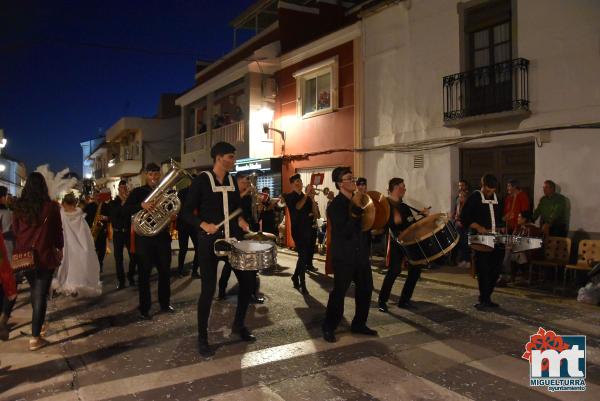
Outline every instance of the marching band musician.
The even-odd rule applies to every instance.
[[[275,209],[277,206],[277,200],[271,199],[270,194],[270,187],[263,187],[261,191],[262,193],[262,210],[260,216],[262,227],[262,231],[273,234],[277,236],[278,232],[275,220]]]
[[[322,326],[323,338],[329,342],[336,342],[335,331],[343,316],[345,295],[352,281],[355,283],[355,294],[356,312],[350,329],[354,333],[377,336],[377,332],[366,325],[368,316],[373,286],[373,281],[369,258],[370,253],[369,244],[370,232],[361,230],[361,216],[363,212],[362,208],[352,203],[351,200],[356,189],[355,180],[349,167],[336,167],[332,173],[332,179],[340,192],[331,203],[327,210],[328,224],[331,228],[331,246],[330,250],[334,272],[334,286],[329,296],[326,312],[326,316]]]
[[[481,189],[473,192],[467,199],[464,206],[461,214],[461,218],[465,227],[469,227],[472,233],[486,234],[497,232],[497,228],[502,222],[501,210],[496,196],[497,178],[491,174],[485,174],[481,179]],[[490,299],[499,276],[504,255],[504,249],[496,247],[490,252],[483,252],[474,250],[474,256],[480,294],[478,303],[473,306],[480,310],[484,310],[490,307],[498,307],[499,305]]]
[[[127,276],[130,286],[135,286],[135,281],[136,265],[135,254],[131,252],[130,239],[131,217],[125,209],[125,203],[129,195],[127,181],[121,180],[118,185],[118,195],[109,203],[110,219],[113,231],[113,250],[116,266],[117,280],[117,289],[121,289],[125,287],[125,275],[123,263],[123,249],[126,248],[129,255],[129,266]]]
[[[100,272],[103,273],[103,263],[106,253],[108,232],[107,228],[109,219],[108,208],[101,199],[100,193],[96,193],[95,197],[89,199],[89,202],[85,205],[83,210],[86,214],[85,219],[92,232],[94,239],[95,247],[100,266]],[[97,227],[93,227],[95,223]]]
[[[396,279],[401,272],[404,261],[404,254],[402,248],[395,240],[400,234],[416,221],[415,217],[412,212],[411,208],[403,202],[403,198],[406,192],[406,186],[402,178],[394,177],[388,182],[388,201],[390,205],[390,215],[388,223],[389,232],[388,237],[388,246],[386,258],[386,263],[388,270],[382,285],[378,301],[379,310],[383,312],[389,312],[387,304],[393,285]],[[411,300],[416,284],[420,276],[422,267],[419,265],[409,265],[407,278],[403,287],[398,304],[399,308],[407,308],[414,307]],[[428,215],[428,209],[424,209],[419,213],[422,215]]]
[[[233,170],[235,162],[235,147],[227,142],[218,142],[211,149],[211,156],[214,162],[212,170],[201,173],[194,179],[190,188],[186,202],[182,210],[183,217],[189,224],[200,228],[198,238],[199,263],[201,274],[201,292],[199,297],[197,314],[198,322],[198,339],[199,353],[206,357],[214,355],[214,349],[208,344],[208,324],[212,302],[217,283],[217,267],[219,259],[214,252],[214,242],[224,236],[226,240],[231,237],[241,239],[243,231],[249,231],[249,226],[243,216],[238,216],[230,220],[230,214],[240,207],[240,192],[235,182],[229,173]],[[256,339],[245,325],[245,318],[250,299],[251,293],[254,287],[255,272],[249,271],[233,270],[239,283],[238,303],[232,329],[244,341],[255,341]],[[224,222],[222,234],[218,226],[219,222]],[[198,210],[198,214],[194,216],[194,209]]]
[[[145,320],[151,319],[150,311],[151,305],[150,278],[152,267],[156,266],[158,273],[158,296],[161,312],[173,313],[174,309],[170,303],[170,275],[171,253],[171,238],[168,225],[155,236],[141,236],[136,233],[135,238],[137,260],[140,264],[138,272],[139,304],[140,317]],[[129,217],[133,215],[142,209],[150,211],[155,207],[153,202],[144,202],[149,194],[157,187],[161,178],[160,167],[154,163],[149,163],[145,169],[146,184],[131,191],[124,206]]]
[[[255,232],[259,231],[259,223],[255,221],[252,211],[252,203],[254,200],[250,192],[251,190],[249,176],[241,172],[236,175],[237,186],[240,193],[240,205],[242,209],[244,218],[248,223],[251,231]],[[218,285],[219,286],[218,299],[223,301],[227,296],[226,290],[232,269],[230,264],[226,262],[222,270]],[[254,290],[251,293],[250,298],[250,302],[260,304],[264,303],[264,297],[260,296],[258,292],[260,285],[260,281],[257,271],[256,274]]]
[[[314,202],[314,197],[315,193],[311,190],[308,194],[303,193],[303,183],[300,174],[290,176],[289,181],[292,186],[293,191],[282,196],[289,211],[292,237],[298,254],[298,258],[293,276],[291,278],[294,288],[298,289],[304,294],[308,294],[305,282],[305,273],[308,265],[312,265],[312,256],[314,252],[314,243],[310,244],[313,238]]]

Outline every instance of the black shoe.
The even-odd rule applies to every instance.
[[[130,279],[129,282],[129,286],[131,287],[135,287],[136,285],[136,284],[134,279]]]
[[[379,333],[375,330],[368,328],[370,327],[364,326],[362,327],[355,328],[353,327],[351,328],[351,332],[356,334],[360,334],[373,336],[377,336],[378,334]]]
[[[126,288],[126,285],[124,281],[120,282],[118,282],[116,288],[118,290],[120,290]]]
[[[409,300],[407,301],[398,301],[400,302],[396,305],[400,308],[407,309],[416,309],[416,305],[415,305]]]
[[[484,305],[488,307],[494,308],[498,308],[499,306],[500,305],[496,303],[491,301],[486,301],[488,302],[484,302]]]
[[[323,330],[323,339],[328,342],[333,343],[337,341],[335,335],[333,331],[327,330]]]
[[[379,302],[379,308],[378,306],[379,311],[386,313],[390,312],[389,311],[387,304],[384,302]]]
[[[200,279],[201,277],[197,271],[193,271],[191,274],[192,279]]]
[[[487,303],[480,302],[476,304],[474,306],[477,310],[484,311],[488,309],[489,305],[487,305]]]
[[[297,276],[292,276],[291,279],[293,283],[293,287],[296,289],[298,289],[300,288],[299,277]]]
[[[169,306],[161,307],[161,312],[166,313],[174,313],[175,311],[175,310],[171,305],[167,305]]]
[[[145,320],[152,320],[152,316],[150,315],[148,311],[144,312],[141,312],[139,313],[140,319]]]
[[[9,337],[9,329],[6,323],[2,322],[0,322],[0,340],[3,341],[7,341]]]
[[[215,351],[214,348],[209,345],[207,339],[199,339],[198,344],[198,350],[200,355],[207,358],[215,355]]]
[[[248,342],[252,342],[256,341],[256,337],[245,327],[243,327],[239,329],[233,329],[233,332],[237,334],[241,339],[242,340]]]
[[[262,304],[265,302],[265,298],[261,296],[257,296],[253,295],[250,298],[250,303],[257,304]]]
[[[307,266],[306,269],[307,271],[314,272],[318,272],[318,269],[314,266],[310,265],[312,266]]]
[[[308,295],[309,293],[306,287],[305,283],[301,283],[300,286],[300,290],[303,295]]]
[[[219,292],[217,298],[219,300],[225,300],[227,297],[226,290],[219,290]]]
[[[187,272],[182,270],[178,270],[176,274],[176,275],[178,278],[182,278],[187,276]]]

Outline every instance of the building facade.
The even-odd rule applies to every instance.
[[[416,207],[432,206],[433,210],[450,211],[458,178],[465,178],[477,189],[480,176],[486,172],[493,172],[500,180],[499,194],[504,194],[507,180],[514,178],[519,180],[536,205],[542,194],[542,183],[549,178],[570,201],[570,231],[594,237],[600,233],[600,215],[594,211],[596,200],[590,196],[590,188],[598,188],[599,178],[591,172],[598,170],[600,161],[594,154],[600,143],[600,85],[594,77],[600,69],[597,22],[600,17],[600,3],[590,0],[510,0],[432,1],[403,1],[377,7],[363,14],[361,25],[363,53],[364,91],[363,147],[372,150],[362,153],[370,188],[384,190],[392,176],[403,177],[407,182],[407,202]]]

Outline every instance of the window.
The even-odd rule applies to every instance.
[[[298,111],[299,116],[304,117],[310,117],[330,112],[334,110],[337,106],[337,58],[332,58],[299,71],[294,74],[297,83]]]

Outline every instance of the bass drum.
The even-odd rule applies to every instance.
[[[419,265],[428,264],[437,259],[451,252],[454,247],[458,244],[460,236],[454,226],[445,213],[438,213],[421,219],[414,223],[401,233],[396,240],[403,249],[408,260],[413,265]]]

